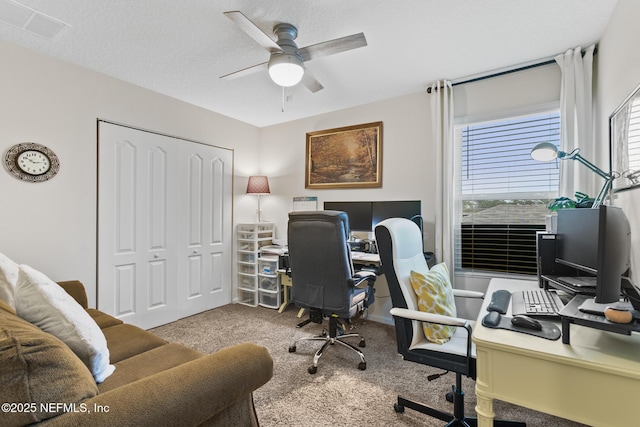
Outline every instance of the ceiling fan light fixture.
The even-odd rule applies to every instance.
[[[269,74],[272,80],[277,84],[284,87],[294,86],[300,82],[304,73],[304,69],[302,65],[302,60],[298,55],[285,53],[276,53],[272,54],[268,64]]]

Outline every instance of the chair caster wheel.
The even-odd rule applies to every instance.
[[[359,341],[358,346],[362,348],[366,347],[366,342],[364,338],[363,338]]]
[[[454,394],[453,391],[449,391],[451,392],[446,393],[445,397],[448,402],[453,403],[454,396],[452,395]]]
[[[360,362],[358,365],[358,369],[361,370],[366,370],[366,362]]]
[[[404,413],[404,406],[402,406],[396,403],[395,405],[394,403],[394,409],[396,413]]]
[[[311,374],[315,374],[317,371],[317,367],[315,366],[310,366],[308,369],[308,373]]]
[[[292,346],[290,346],[288,350],[291,353],[296,352],[296,346],[294,345]]]

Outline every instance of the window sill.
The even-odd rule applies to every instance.
[[[456,277],[468,279],[481,279],[502,278],[518,280],[537,280],[537,275],[531,275],[511,273],[496,272],[486,271],[473,271],[460,269],[456,269],[455,273],[454,273]]]

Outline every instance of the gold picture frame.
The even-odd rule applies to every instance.
[[[305,188],[316,189],[357,188],[373,188],[382,186],[382,121],[306,133],[305,184]]]

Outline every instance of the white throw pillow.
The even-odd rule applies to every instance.
[[[4,254],[0,253],[0,299],[2,300],[15,310],[15,299],[14,297],[16,284],[18,277],[18,264],[13,261]]]
[[[42,273],[26,265],[20,265],[15,295],[16,311],[19,316],[63,341],[83,362],[89,369],[97,383],[101,383],[114,372],[115,366],[109,364],[109,352],[104,334],[86,311],[65,290]]]

